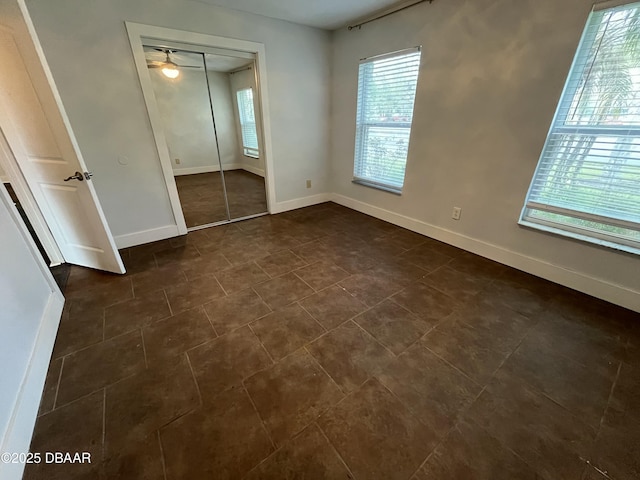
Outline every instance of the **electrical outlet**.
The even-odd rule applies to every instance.
[[[175,161],[176,164],[180,164],[181,162],[180,158],[176,158]]]
[[[461,214],[461,208],[459,207],[454,207],[453,210],[452,214],[452,218],[455,220],[460,220]]]
[[[306,180],[306,188],[308,188],[308,189],[312,187],[312,183],[310,179]]]

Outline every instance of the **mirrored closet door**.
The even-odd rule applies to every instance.
[[[213,52],[197,52],[174,45],[145,45],[144,50],[158,108],[160,114],[180,201],[188,229],[195,229],[267,213],[263,157],[261,153],[261,126],[259,120],[254,55],[220,50]]]

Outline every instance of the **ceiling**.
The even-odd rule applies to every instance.
[[[315,27],[332,30],[345,26],[352,21],[397,3],[403,3],[396,0],[195,0],[200,2],[284,20]]]
[[[226,72],[230,72],[253,63],[253,59],[242,58],[230,56],[209,54],[205,54],[207,67],[208,71]],[[202,54],[179,51],[174,50],[170,56],[171,60],[180,66],[195,66],[202,67],[203,63]],[[165,54],[157,50],[153,47],[144,46],[145,56],[148,61],[153,61],[164,62],[166,58]]]

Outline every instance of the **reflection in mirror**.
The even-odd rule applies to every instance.
[[[255,71],[255,64],[252,59],[248,64],[245,59],[245,64],[232,69],[228,74],[233,109],[235,136],[235,147],[236,164],[234,169],[225,170],[225,178],[231,219],[235,219],[267,212],[267,205],[266,201],[264,157],[261,146],[261,125],[259,121],[259,102]],[[224,57],[217,55],[205,54],[205,60],[209,70],[221,70]]]
[[[187,227],[193,227],[227,220],[228,216],[222,180],[220,174],[220,160],[217,149],[215,133],[209,98],[209,92],[202,54],[150,47],[145,47],[147,61],[157,103],[163,123],[165,136],[172,164],[173,171]],[[167,75],[165,63],[167,58],[177,70],[179,75]]]
[[[263,156],[261,152],[261,136],[254,62],[253,58],[185,51],[166,47],[144,46],[146,58],[172,164],[173,171],[187,227],[198,227],[267,212]]]

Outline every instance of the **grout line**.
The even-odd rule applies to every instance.
[[[51,411],[55,410],[58,396],[59,388],[61,380],[66,356],[61,357],[61,365],[56,386],[53,405]]]
[[[429,351],[433,355],[448,366],[456,371],[475,384],[484,389],[484,386],[478,380],[474,379],[465,372],[458,367],[441,356],[429,348],[429,346],[422,343],[421,346]],[[488,384],[493,377],[493,373],[485,383],[485,385]],[[494,373],[495,374],[500,367],[498,367]]]
[[[106,393],[106,388],[103,388],[103,407],[102,430],[102,460],[104,460],[106,451],[106,408],[107,404]]]
[[[308,350],[307,345],[306,345],[301,348],[306,352],[315,364],[323,371],[339,390],[343,394],[343,398],[349,395],[349,392],[345,391],[326,370],[320,363],[316,357]]]
[[[156,430],[156,434],[160,452],[160,459],[162,467],[163,474],[164,480],[167,480],[166,462],[165,459],[164,451],[162,443],[160,433],[160,429]]]
[[[268,279],[263,282],[259,282],[262,283],[263,283],[269,280],[277,277],[272,276],[263,269],[257,262],[258,259],[255,259],[248,262],[246,263],[252,263],[256,265],[266,276],[267,274]],[[263,258],[265,257],[261,257],[260,259]]]
[[[436,444],[423,461],[418,467],[408,478],[413,479],[416,474],[426,465],[434,454],[446,441],[449,437],[451,433],[457,426],[460,420],[457,420],[451,428],[440,438]]]
[[[291,273],[297,278],[300,280],[315,293],[317,292],[316,289],[315,289],[310,285],[303,279],[296,275],[294,271],[293,271],[289,273]]]
[[[165,288],[163,288],[162,291],[164,295],[165,299],[169,309],[170,315],[171,318],[174,314],[173,310],[169,301],[167,293]]]
[[[147,369],[149,368],[147,356],[145,343],[144,339],[143,328],[140,328],[139,330],[140,332],[141,342],[143,350],[143,354],[145,362],[145,369]]]
[[[135,297],[136,299],[135,292],[133,284],[133,281],[131,277],[132,276],[128,276],[128,280],[130,284],[130,288],[132,295],[133,300]]]
[[[250,474],[255,471],[259,467],[264,464],[277,453],[283,449],[284,445],[277,449],[276,449],[272,452],[271,452],[257,464],[249,470],[246,474],[241,477],[242,480],[249,478]],[[287,440],[286,444],[287,443],[291,442],[295,436]]]
[[[184,353],[186,360],[192,374],[192,377],[196,386],[197,392],[198,390],[199,401],[199,405],[202,406],[203,404],[203,399],[200,388],[191,363],[190,358],[187,352]]]
[[[102,310],[102,341],[104,342],[106,339],[106,307],[103,307]]]
[[[259,336],[256,334],[250,323],[246,324],[246,325],[250,330],[256,338],[263,349],[272,363],[273,366],[277,363],[269,352],[266,348]],[[237,330],[240,328],[236,329]]]
[[[321,433],[324,438],[325,438],[329,445],[332,449],[349,474],[351,479],[355,479],[356,477],[351,470],[342,456],[324,431],[317,422],[317,419],[309,425],[315,425]]]
[[[219,338],[220,336],[217,331],[207,312],[207,310],[204,305],[202,305],[202,309],[204,314],[213,330],[216,336],[215,338]]]
[[[265,300],[254,287],[259,284],[258,282],[258,284],[254,284],[247,288],[253,291],[255,295],[257,295],[260,299],[271,311],[270,313],[271,313],[275,310],[270,307],[270,306]],[[244,290],[239,290],[239,292],[242,291]]]
[[[365,336],[369,338],[379,345],[383,347],[394,359],[398,357],[393,353],[393,352],[370,333],[366,330],[360,325],[356,321],[350,320],[353,324],[365,334]]]
[[[596,434],[596,440],[599,435],[605,420],[606,415],[610,407],[614,392],[617,386],[622,368],[623,364],[623,361],[620,361],[616,374],[615,378],[612,384],[606,406],[603,412]]]
[[[308,311],[299,301],[293,303],[297,303],[299,307],[313,319],[324,331],[324,332],[328,332],[329,331],[325,326],[321,324],[319,320],[315,318],[315,316]]]
[[[262,426],[271,444],[273,449],[272,453],[278,450],[274,441],[266,425],[265,421],[262,417],[253,399],[249,393],[247,388],[243,380],[241,384],[245,393],[249,399],[258,417],[261,421]]]
[[[221,252],[217,252],[229,263],[229,266],[221,270],[222,271],[226,270],[227,269],[232,268],[235,266],[229,259],[225,254],[220,251]]]
[[[222,290],[227,298],[229,295],[229,294],[224,288],[217,277],[216,273],[212,273],[214,274],[211,274]]]

